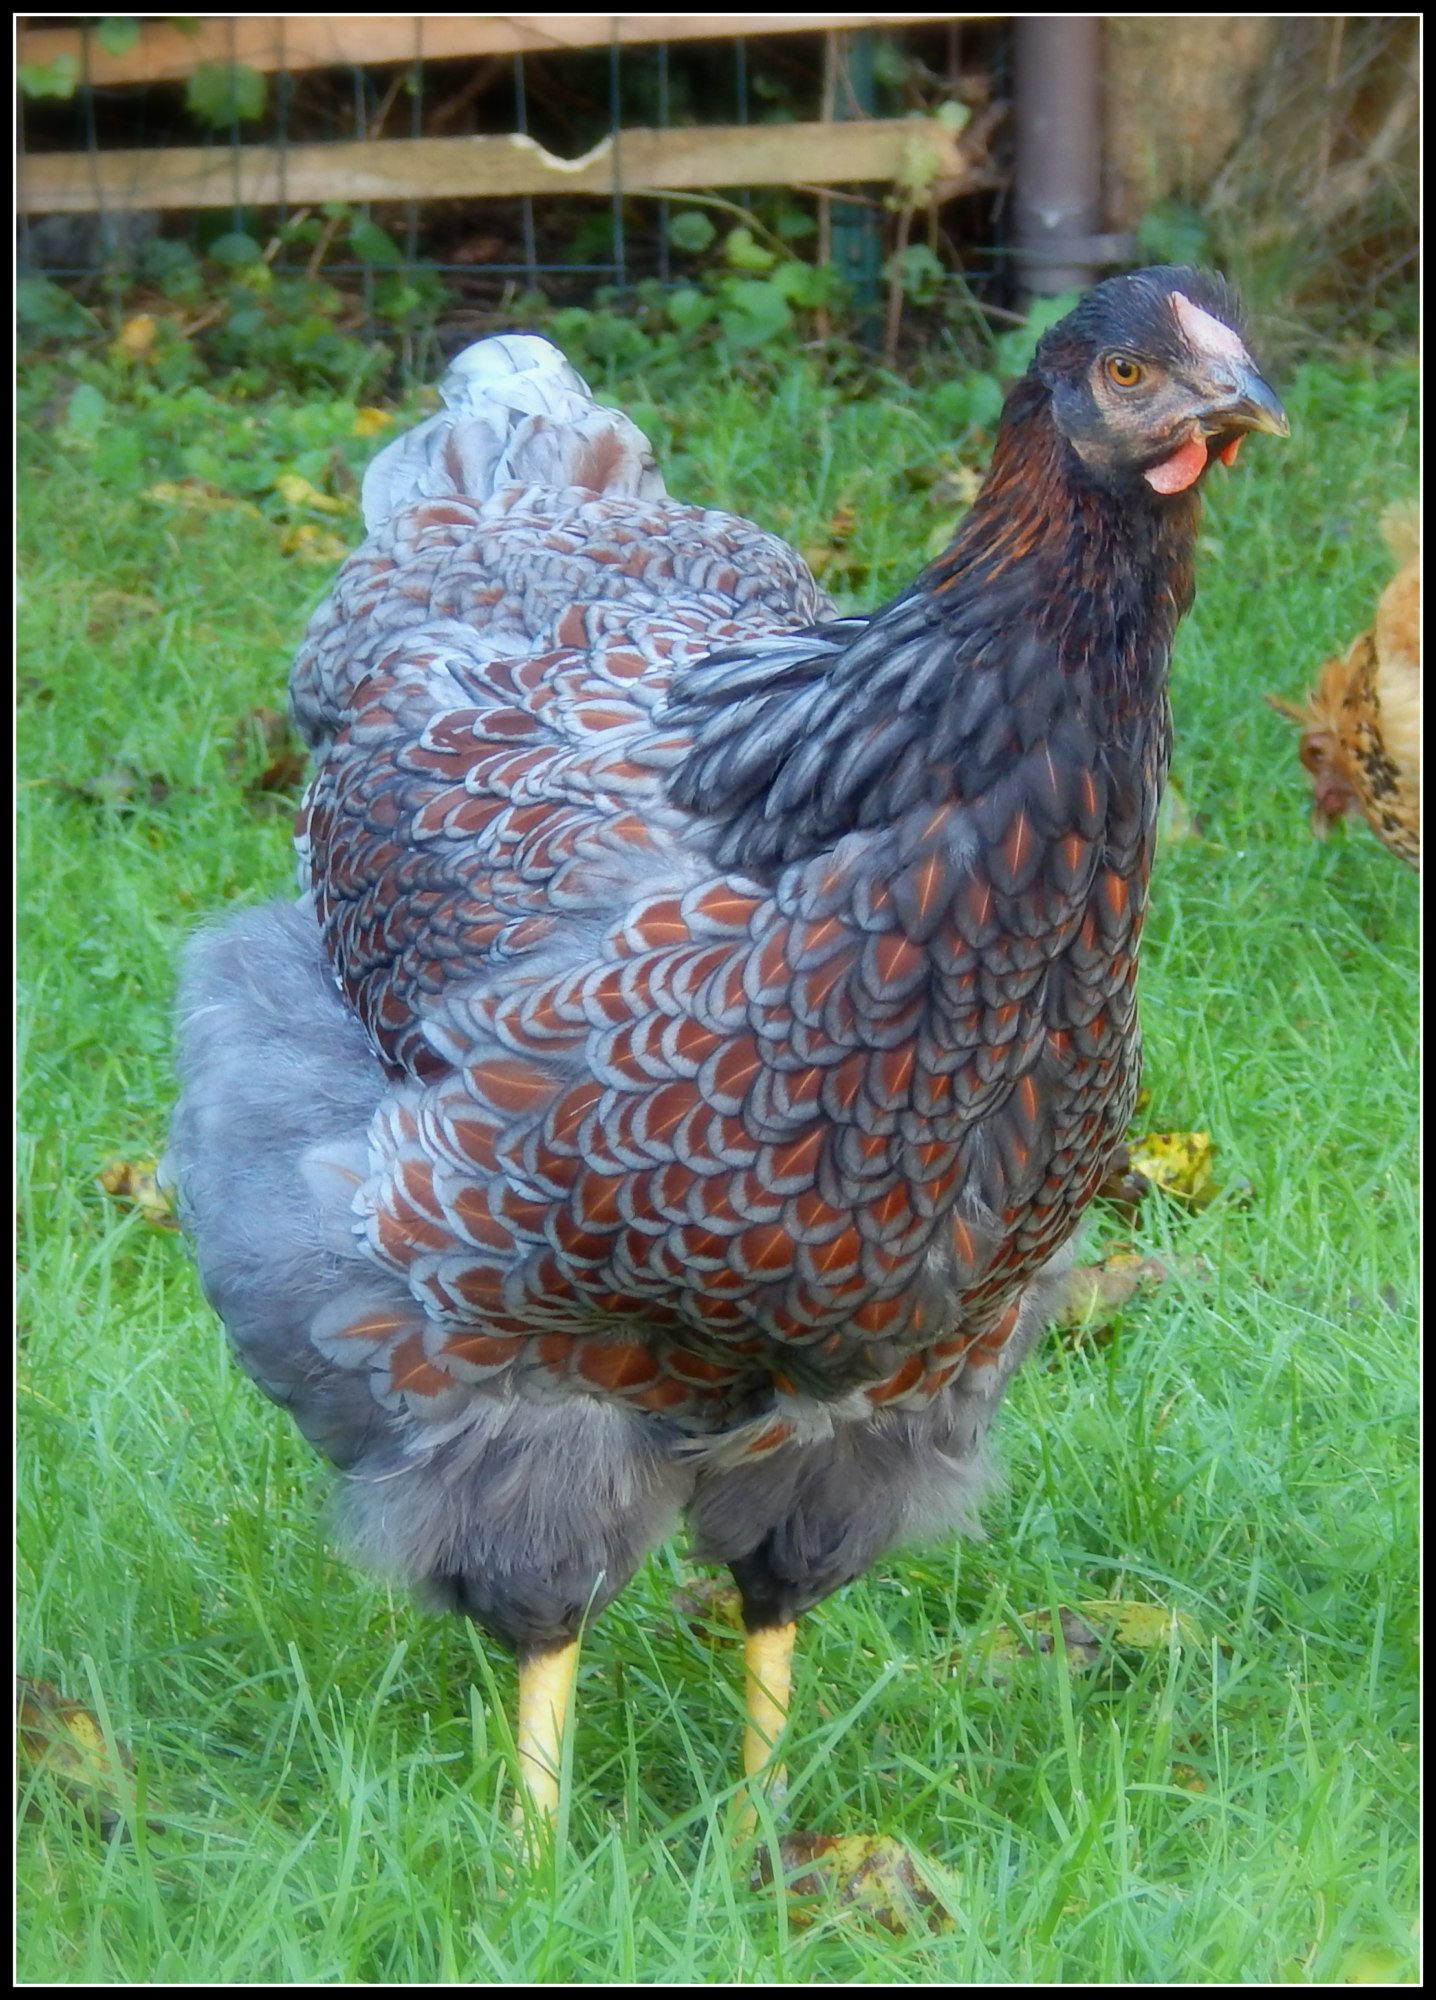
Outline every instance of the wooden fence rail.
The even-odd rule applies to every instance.
[[[524,135],[334,142],[288,146],[188,147],[26,155],[21,163],[16,202],[24,213],[223,208],[301,203],[568,194],[612,195],[760,185],[840,186],[867,182],[929,188],[944,199],[978,182],[958,137],[934,119],[917,119],[624,131],[575,160],[557,159]]]
[[[519,54],[532,55],[588,48],[807,32],[852,31],[915,23],[989,17],[919,14],[609,16],[596,14],[522,17],[469,15],[389,16],[205,17],[188,33],[168,20],[141,21],[137,43],[121,54],[107,54],[94,36],[77,29],[20,25],[17,60],[45,66],[67,55],[91,84],[107,86],[186,79],[201,63],[236,63],[265,72]]]

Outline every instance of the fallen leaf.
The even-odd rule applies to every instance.
[[[105,1166],[97,1178],[102,1190],[116,1200],[137,1208],[147,1222],[156,1227],[174,1229],[178,1227],[172,1198],[168,1190],[160,1187],[157,1176],[157,1162],[152,1159],[115,1159]]]
[[[294,473],[283,473],[274,478],[274,487],[289,507],[306,508],[326,514],[341,515],[349,512],[349,503],[323,493],[304,477]]]
[[[1149,1291],[1169,1277],[1169,1269],[1157,1259],[1130,1252],[1115,1252],[1097,1264],[1074,1268],[1066,1274],[1053,1324],[1070,1337],[1067,1345],[1105,1344],[1111,1337],[1113,1325],[1125,1306],[1141,1291]]]
[[[1164,1192],[1198,1209],[1208,1206],[1221,1191],[1211,1168],[1217,1150],[1208,1131],[1148,1134],[1129,1143],[1130,1166]]]
[[[51,1683],[16,1676],[17,1756],[23,1770],[36,1775],[92,1814],[107,1837],[122,1826],[135,1761],[124,1743],[116,1742],[112,1748],[97,1717],[84,1706],[63,1696]]]
[[[63,789],[70,794],[96,804],[115,808],[140,804],[158,805],[168,797],[171,789],[167,780],[159,773],[139,774],[128,767],[116,766],[107,771],[73,784],[65,784]]]
[[[234,510],[255,518],[262,518],[259,508],[251,502],[237,499],[204,480],[194,478],[176,482],[160,482],[144,490],[142,497],[153,502],[201,513]]]
[[[778,1843],[778,1856],[792,1921],[802,1927],[823,1913],[812,1905],[820,1903],[860,1912],[893,1935],[901,1935],[921,1925],[934,1931],[950,1928],[953,1918],[942,1900],[919,1871],[909,1850],[893,1838],[871,1835],[823,1835],[795,1833],[783,1836]],[[772,1857],[765,1847],[754,1870],[753,1887],[765,1886],[772,1881]]]
[[[1113,1157],[1106,1175],[1097,1190],[1095,1198],[1118,1210],[1130,1220],[1135,1214],[1137,1208],[1150,1191],[1151,1184],[1145,1176],[1133,1170],[1129,1148],[1120,1144]]]
[[[300,524],[285,529],[281,535],[280,548],[282,554],[296,556],[305,561],[330,565],[344,560],[349,553],[349,546],[343,539],[313,524]]]
[[[139,314],[125,321],[113,347],[117,352],[131,359],[140,360],[147,358],[154,344],[157,330],[157,322],[154,316],[149,314]]]
[[[730,1644],[741,1638],[743,1633],[740,1595],[736,1588],[715,1578],[694,1579],[676,1592],[673,1601],[678,1615],[701,1642],[713,1646]]]
[[[1104,1628],[1113,1643],[1131,1650],[1164,1650],[1174,1637],[1199,1649],[1205,1646],[1204,1635],[1188,1615],[1176,1609],[1143,1601],[1111,1600],[1084,1600],[1077,1606],[1083,1617]]]
[[[1201,1631],[1183,1611],[1139,1601],[1085,1600],[1060,1610],[1060,1629],[1069,1673],[1085,1670],[1098,1662],[1105,1643],[1128,1651],[1164,1650],[1174,1638],[1200,1649],[1205,1643]],[[949,1671],[974,1662],[999,1680],[1007,1680],[1016,1662],[1054,1653],[1052,1613],[1044,1609],[1016,1615],[1016,1629],[1010,1620],[975,1637],[948,1657]]]
[[[1008,1680],[1015,1663],[1054,1653],[1051,1613],[1045,1610],[1017,1615],[1017,1631],[1007,1622],[980,1635],[948,1657],[950,1670],[975,1659],[995,1680]],[[1094,1664],[1101,1654],[1100,1636],[1072,1612],[1064,1608],[1059,1616],[1068,1672],[1080,1671]]]

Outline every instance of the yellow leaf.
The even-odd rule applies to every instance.
[[[328,514],[343,514],[349,512],[349,503],[322,493],[306,479],[294,472],[277,475],[274,482],[275,488],[289,507],[299,508],[306,507]]]
[[[207,482],[197,479],[190,479],[178,482],[160,482],[144,490],[142,498],[200,513],[233,510],[259,518],[259,509],[251,502],[238,500]]]
[[[895,1936],[919,1926],[934,1930],[950,1929],[952,1918],[943,1901],[919,1872],[910,1851],[894,1838],[858,1834],[842,1836],[796,1833],[782,1836],[777,1850],[793,1923],[803,1927],[815,1915],[803,1906],[822,1899],[862,1914]],[[756,1873],[759,1886],[771,1879],[771,1860],[766,1850],[760,1856]]]
[[[1114,1253],[1097,1265],[1076,1267],[1065,1275],[1054,1322],[1059,1329],[1079,1335],[1083,1340],[1100,1338],[1139,1290],[1148,1290],[1167,1279],[1167,1268],[1154,1258],[1146,1258],[1133,1253]]]
[[[133,1769],[133,1759],[124,1743],[115,1743],[113,1756],[98,1718],[84,1706],[61,1695],[51,1683],[16,1676],[17,1742],[20,1766],[44,1778],[71,1799],[95,1811],[107,1833],[119,1824],[129,1790],[128,1775]]]
[[[157,328],[157,322],[154,316],[149,314],[141,314],[128,319],[124,324],[114,344],[117,352],[135,360],[141,360],[147,358],[154,344]]]
[[[1125,1600],[1086,1600],[1060,1611],[1060,1626],[1067,1668],[1071,1673],[1093,1666],[1100,1657],[1104,1638],[1127,1650],[1164,1650],[1174,1638],[1198,1648],[1204,1643],[1200,1630],[1186,1614],[1160,1605]],[[1006,1681],[1015,1662],[1055,1652],[1051,1611],[1044,1609],[1017,1615],[1015,1631],[1011,1621],[976,1636],[951,1656],[950,1665],[957,1667],[966,1656]]]
[[[1198,1209],[1207,1205],[1221,1192],[1212,1170],[1212,1162],[1217,1150],[1208,1131],[1151,1134],[1131,1142],[1129,1149],[1130,1165],[1155,1186]]]
[[[741,1600],[737,1589],[716,1579],[703,1578],[693,1580],[674,1595],[674,1608],[700,1642],[713,1647],[736,1641],[743,1633]]]
[[[1174,1637],[1182,1642],[1199,1648],[1204,1645],[1203,1634],[1187,1614],[1172,1608],[1140,1601],[1110,1600],[1086,1600],[1077,1605],[1082,1617],[1106,1629],[1117,1644],[1133,1650],[1160,1650],[1166,1648]]]
[[[357,411],[351,430],[351,435],[361,438],[366,438],[377,434],[390,426],[393,421],[392,413],[370,406],[361,406]]]
[[[309,562],[331,564],[344,560],[349,552],[348,546],[341,538],[312,524],[302,524],[285,529],[280,540],[281,552]]]
[[[152,1226],[172,1229],[178,1226],[170,1193],[158,1184],[157,1163],[152,1159],[130,1160],[117,1158],[106,1165],[98,1177],[99,1186],[113,1198],[135,1207]]]
[[[1016,1631],[1009,1621],[976,1636],[952,1656],[951,1664],[956,1667],[966,1654],[983,1667],[995,1671],[995,1678],[1006,1680],[1014,1663],[1055,1652],[1051,1612],[1045,1609],[1016,1615]],[[1060,1627],[1068,1672],[1075,1672],[1093,1664],[1100,1655],[1100,1637],[1070,1610],[1061,1610]]]
[[[1415,1964],[1410,1956],[1389,1948],[1366,1947],[1355,1950],[1347,1959],[1340,1976],[1342,1984],[1417,1984]]]

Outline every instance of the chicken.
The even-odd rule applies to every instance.
[[[1303,705],[1268,695],[1271,706],[1301,725],[1300,756],[1313,784],[1312,829],[1322,838],[1338,818],[1360,812],[1384,846],[1416,868],[1420,858],[1420,738],[1421,732],[1420,509],[1411,502],[1390,507],[1382,519],[1383,534],[1399,566],[1379,599],[1373,626],[1353,640],[1345,655],[1327,661]]]
[[[906,1537],[971,1523],[991,1419],[1059,1284],[1076,1226],[1121,1142],[1138,1085],[1137,960],[1170,727],[1165,681],[1175,627],[1189,604],[1203,474],[1252,430],[1286,434],[1286,418],[1244,347],[1236,299],[1214,276],[1170,266],[1102,283],[1047,336],[1006,402],[987,479],[948,552],[875,613],[839,618],[793,551],[748,522],[668,498],[646,442],[536,337],[501,337],[467,349],[442,384],[446,409],[379,455],[363,484],[367,538],[314,618],[292,674],[292,706],[316,761],[299,828],[301,899],[236,916],[192,944],[180,994],[182,1091],[169,1160],[204,1285],[245,1368],[343,1474],[343,1510],[354,1551],[477,1622],[520,1659],[520,1767],[534,1806],[550,1812],[577,1637],[686,1509],[701,1559],[729,1565],[741,1595],[749,1675],[745,1769],[756,1785],[784,1720],[795,1619]]]

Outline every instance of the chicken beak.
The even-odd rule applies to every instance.
[[[1207,406],[1204,415],[1213,432],[1261,432],[1284,438],[1290,436],[1290,423],[1281,403],[1269,385],[1249,362],[1237,368],[1235,384]]]

